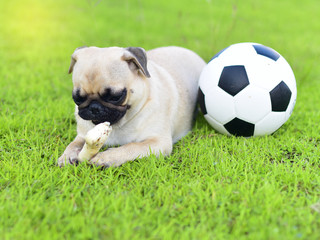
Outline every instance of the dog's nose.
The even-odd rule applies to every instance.
[[[99,103],[94,101],[94,102],[91,103],[89,107],[89,111],[90,111],[92,115],[98,115],[103,111],[103,107]]]

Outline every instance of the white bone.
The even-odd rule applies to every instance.
[[[78,156],[78,161],[83,162],[89,160],[97,154],[101,148],[105,143],[112,130],[112,127],[111,127],[109,122],[105,122],[97,125],[87,133],[85,139],[85,143],[83,147]]]

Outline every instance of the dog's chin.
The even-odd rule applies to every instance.
[[[92,123],[96,125],[100,124],[101,123],[106,122],[108,121],[95,120],[91,120]]]
[[[114,108],[111,112],[110,109],[98,115],[94,115],[89,112],[85,109],[79,109],[78,115],[82,118],[82,119],[91,121],[93,124],[97,125],[104,122],[109,122],[111,126],[112,125],[113,125],[120,121],[124,116],[126,114],[126,110],[121,111],[117,110],[114,110]]]
[[[86,119],[82,117],[81,117],[80,113],[79,116],[85,120],[91,120],[91,122],[95,125],[97,125],[101,123],[108,122],[111,124],[109,125],[113,125],[119,122],[122,118],[122,117],[115,119],[113,118],[109,119],[111,118],[106,118],[90,119]]]

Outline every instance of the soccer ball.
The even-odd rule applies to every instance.
[[[204,68],[200,76],[199,85],[199,101],[201,110],[205,118],[214,129],[223,134],[248,137],[265,135],[273,133],[283,125],[289,118],[293,110],[296,100],[297,92],[294,74],[290,66],[287,62],[279,53],[272,49],[263,45],[255,43],[240,43],[229,46],[215,55]]]

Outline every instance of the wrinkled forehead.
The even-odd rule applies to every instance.
[[[77,57],[77,63],[75,66],[72,77],[73,79],[74,88],[84,89],[86,93],[95,93],[103,91],[106,88],[111,88],[120,90],[123,89],[127,79],[130,77],[130,71],[126,62],[122,60],[123,51],[119,49],[115,48],[107,49],[100,49],[90,48],[88,49],[84,49]]]
[[[122,62],[123,50],[120,48],[103,48],[92,47],[88,48],[85,48],[76,53],[76,57],[77,63],[74,70],[81,74],[88,74],[92,72],[96,72],[98,71],[101,73],[108,72],[113,69],[116,69],[118,65]]]

